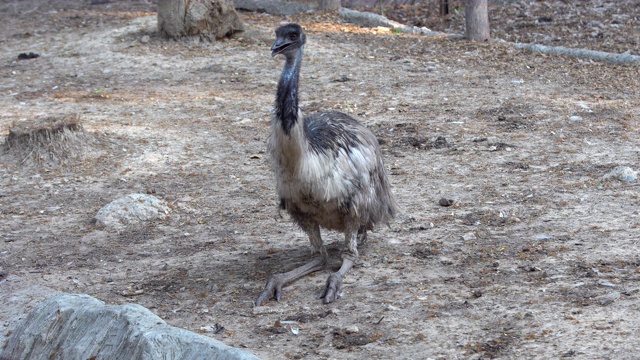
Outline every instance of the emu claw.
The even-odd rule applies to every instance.
[[[282,289],[285,283],[285,282],[281,274],[275,274],[270,277],[263,291],[259,296],[255,303],[255,306],[261,306],[262,303],[271,299],[275,298],[275,300],[279,302],[282,297]]]
[[[323,303],[328,304],[336,300],[341,294],[343,285],[342,276],[337,273],[332,273],[328,277],[324,291],[320,298],[323,299]]]

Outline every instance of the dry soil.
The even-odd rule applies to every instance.
[[[260,14],[242,14],[250,30],[236,38],[212,43],[198,40],[167,41],[155,31],[155,2],[119,1],[90,5],[88,1],[1,1],[0,6],[0,140],[19,122],[45,118],[78,117],[88,135],[84,149],[59,157],[20,158],[5,151],[0,159],[0,267],[4,274],[15,274],[61,291],[90,294],[110,304],[133,302],[144,305],[173,325],[199,332],[268,359],[432,359],[529,358],[632,359],[640,348],[639,184],[602,179],[616,165],[640,169],[640,65],[613,65],[519,51],[505,43],[480,43],[398,34],[343,24],[334,13],[314,13],[286,18]],[[352,114],[373,130],[379,138],[401,212],[392,224],[371,234],[354,269],[347,275],[344,296],[329,306],[318,301],[328,270],[285,287],[284,300],[256,308],[252,305],[269,275],[306,262],[311,254],[307,237],[277,210],[273,179],[265,152],[270,114],[282,61],[269,56],[274,29],[284,21],[299,21],[309,32],[301,83],[301,98],[305,113],[329,108]],[[151,193],[170,202],[172,211],[168,219],[115,231],[98,227],[92,220],[98,209],[116,198],[135,192]],[[631,31],[618,33],[614,22],[598,20],[634,52],[638,45],[638,1],[618,1],[618,13]],[[324,232],[324,236],[336,265],[342,235]],[[544,20],[530,23],[563,40],[564,28]],[[509,33],[509,17],[491,23],[496,33]],[[575,27],[571,45],[580,46],[581,29]],[[19,53],[39,54],[38,58],[18,60]],[[550,1],[552,11],[571,1]],[[441,198],[454,200],[452,206],[440,206]],[[606,1],[591,1],[593,10]]]

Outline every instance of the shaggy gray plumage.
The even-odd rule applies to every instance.
[[[323,269],[327,262],[327,253],[320,236],[320,227],[343,232],[345,236],[345,247],[342,253],[342,265],[340,271],[330,274],[321,297],[326,304],[335,301],[342,289],[342,277],[349,271],[358,255],[357,244],[366,241],[367,230],[371,230],[376,224],[389,222],[395,215],[396,205],[385,170],[380,147],[373,133],[352,117],[339,112],[323,112],[304,117],[298,106],[298,86],[299,74],[306,36],[298,24],[289,24],[276,29],[277,38],[272,47],[272,56],[283,54],[286,60],[278,86],[274,116],[271,122],[271,134],[268,145],[273,164],[281,206],[308,235],[311,242],[319,255],[309,263],[286,273],[276,274],[271,277],[256,302],[257,306],[272,298],[280,300],[283,286],[309,273]]]

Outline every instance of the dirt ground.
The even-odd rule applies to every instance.
[[[308,14],[286,18],[260,14],[242,14],[250,30],[239,38],[212,43],[196,40],[166,41],[155,31],[154,2],[123,1],[92,5],[87,1],[1,1],[0,6],[0,136],[5,139],[14,123],[47,117],[78,116],[89,136],[85,150],[61,162],[22,163],[5,152],[0,161],[0,270],[61,291],[90,294],[110,304],[133,302],[143,305],[170,323],[248,350],[265,359],[436,359],[525,358],[634,359],[640,348],[640,203],[638,182],[604,181],[603,176],[618,165],[640,169],[640,65],[612,65],[514,50],[509,44],[481,43],[394,34],[342,24],[334,14]],[[354,269],[347,275],[344,296],[329,306],[318,301],[328,270],[305,278],[286,288],[283,301],[256,308],[252,305],[271,273],[285,271],[310,259],[308,239],[285,217],[278,217],[273,179],[265,152],[269,118],[282,60],[269,57],[274,29],[283,21],[299,21],[309,32],[302,72],[301,97],[305,112],[334,108],[356,116],[379,136],[401,213],[392,224],[373,233]],[[115,232],[97,227],[92,220],[98,209],[116,198],[135,192],[150,193],[169,201],[173,210],[168,219]],[[638,55],[638,1],[618,1],[628,32],[615,32]],[[341,234],[323,233],[336,260]],[[508,33],[509,18],[492,22],[494,33]],[[18,53],[38,53],[38,58],[17,61]],[[440,198],[454,199],[452,207],[439,206]],[[553,33],[553,22],[544,22],[545,31]],[[588,24],[589,11],[579,13]],[[555,37],[565,36],[560,25]]]

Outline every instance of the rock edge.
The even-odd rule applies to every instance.
[[[4,344],[0,344],[0,359],[177,359],[258,360],[256,356],[246,351],[228,346],[214,339],[185,330],[167,325],[166,322],[147,309],[137,304],[109,305],[88,295],[68,294],[57,294],[38,303],[14,329],[9,329],[8,338]],[[0,305],[4,306],[3,302],[16,302],[8,296],[4,301],[0,300]],[[10,277],[0,283],[15,280],[15,277]]]

